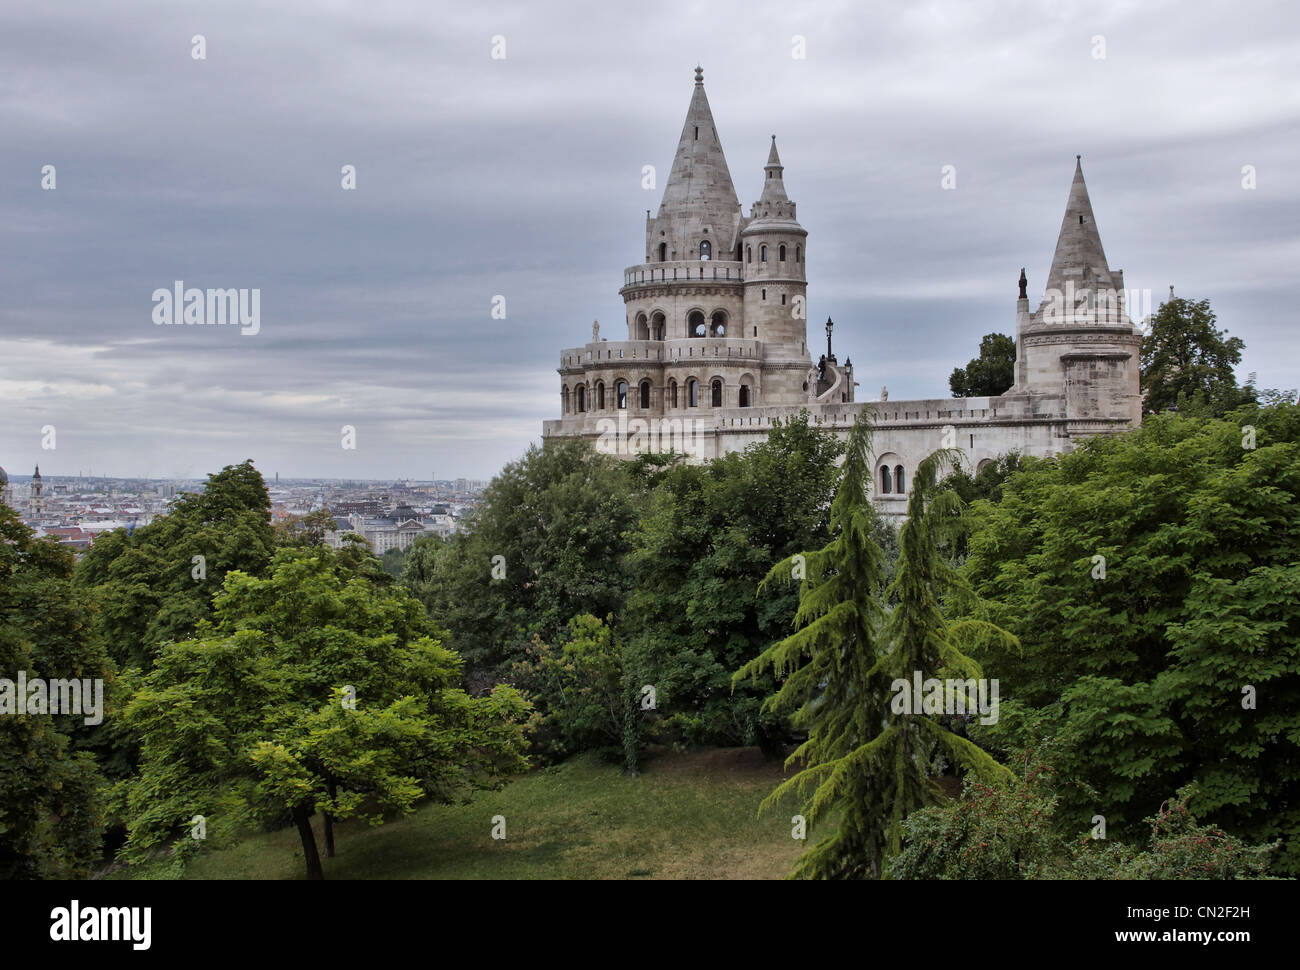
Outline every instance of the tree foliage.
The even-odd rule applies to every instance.
[[[1013,338],[999,333],[990,333],[981,339],[979,357],[970,360],[965,368],[955,368],[950,377],[950,390],[954,397],[969,397],[996,396],[1005,393],[1015,382],[1016,345]]]
[[[906,522],[899,534],[900,556],[894,581],[884,589],[884,555],[873,540],[877,515],[867,495],[873,481],[869,424],[861,418],[850,433],[842,475],[830,512],[831,541],[820,550],[785,559],[770,570],[763,587],[785,582],[802,570],[795,632],[736,672],[735,683],[768,669],[786,680],[766,706],[793,711],[793,724],[809,733],[787,762],[806,766],[763,801],[766,808],[789,792],[812,793],[805,814],[810,828],[836,814],[834,829],[805,852],[792,875],[816,878],[879,878],[887,855],[898,851],[904,817],[941,796],[934,778],[936,757],[993,779],[1005,773],[988,755],[926,712],[899,713],[891,702],[898,679],[911,683],[914,674],[980,678],[980,669],[956,645],[969,634],[1008,639],[998,628],[978,620],[950,625],[941,612],[939,596],[962,585],[939,553],[938,544],[959,507],[954,495],[937,487],[937,474],[953,456],[938,451],[922,462],[914,478]]]
[[[1145,820],[1148,830],[1145,843],[1138,845],[1094,835],[1092,830],[1065,836],[1054,823],[1059,801],[1053,787],[1060,781],[1034,751],[1017,756],[1020,771],[1011,784],[995,785],[968,778],[960,798],[915,812],[905,821],[903,850],[889,863],[889,876],[903,879],[984,880],[1105,879],[1111,880],[1206,879],[1222,880],[1262,878],[1277,844],[1250,846],[1211,825],[1201,825],[1189,808],[1195,786],[1180,791]]]
[[[1144,413],[1150,414],[1172,409],[1221,417],[1229,411],[1254,399],[1256,395],[1252,386],[1238,387],[1234,367],[1240,363],[1245,344],[1239,337],[1230,337],[1215,326],[1216,317],[1207,300],[1193,301],[1182,298],[1172,298],[1160,306],[1141,345],[1141,383]]]
[[[594,750],[616,757],[622,757],[626,700],[622,657],[609,624],[589,614],[573,618],[564,637],[555,645],[544,643],[538,635],[525,650],[525,659],[512,665],[510,679],[533,704],[540,718],[533,744],[540,747],[544,755],[557,760],[575,752]]]
[[[168,512],[130,533],[122,529],[97,538],[76,568],[77,585],[90,589],[99,607],[95,617],[95,632],[107,646],[118,667],[148,667],[162,642],[189,637],[212,612],[212,600],[228,572],[237,570],[252,575],[262,575],[270,563],[275,543],[270,521],[270,500],[262,477],[249,460],[209,476],[204,492],[182,494]]]
[[[992,650],[982,658],[1004,688],[1002,720],[988,731],[988,743],[1013,751],[1050,736],[1060,747],[1059,771],[1097,791],[1096,798],[1071,789],[1061,792],[1064,825],[1102,813],[1117,834],[1155,810],[1167,794],[1195,780],[1194,812],[1246,840],[1284,843],[1276,866],[1286,873],[1300,872],[1300,676],[1300,407],[1282,403],[1266,408],[1247,407],[1220,421],[1165,414],[1147,418],[1140,429],[1121,436],[1095,439],[1054,460],[1028,462],[1004,487],[1000,503],[976,502],[965,573],[988,604],[988,616],[1020,635],[1024,656]]]
[[[572,617],[586,613],[601,617],[620,612],[632,583],[623,564],[628,547],[625,534],[635,520],[639,486],[634,479],[634,469],[609,456],[598,454],[584,441],[564,441],[531,448],[523,458],[506,466],[488,487],[466,531],[444,540],[429,538],[417,540],[407,557],[401,580],[417,595],[437,622],[449,628],[467,661],[490,678],[521,657],[535,632],[548,642],[562,635]]]
[[[117,801],[131,834],[123,855],[137,861],[174,842],[178,863],[202,846],[223,844],[251,822],[273,823],[292,820],[301,835],[309,877],[323,875],[310,818],[318,812],[325,815],[327,846],[332,845],[332,820],[356,817],[377,823],[392,814],[409,812],[421,798],[449,799],[525,766],[521,719],[528,705],[508,686],[476,700],[458,689],[461,662],[415,600],[399,586],[374,581],[384,574],[372,555],[361,569],[356,552],[316,549],[281,548],[266,579],[229,572],[212,621],[195,638],[166,644],[125,710],[126,724],[144,740],[139,775],[118,785]],[[207,838],[201,843],[187,837],[194,816],[205,818]]]
[[[810,426],[806,413],[774,428],[766,441],[703,465],[679,465],[663,475],[631,539],[630,568],[636,580],[626,611],[627,650],[639,684],[652,684],[673,737],[691,744],[759,744],[775,755],[787,736],[783,716],[761,710],[761,702],[776,686],[769,678],[731,692],[731,674],[788,631],[797,603],[797,585],[775,583],[758,596],[758,586],[775,563],[797,551],[824,543],[828,537],[829,509],[843,446],[835,436]]]
[[[74,714],[18,713],[16,695],[15,709],[0,714],[0,879],[31,878],[86,878],[99,854],[103,810],[99,790],[103,781],[90,753],[77,750],[76,739],[86,733],[84,717]],[[93,633],[91,607],[86,595],[72,584],[73,556],[69,550],[35,537],[10,507],[0,502],[0,676],[15,682],[21,670],[30,681],[110,678],[110,668],[100,642]]]

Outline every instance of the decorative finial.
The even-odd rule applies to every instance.
[[[1019,279],[1019,299],[1027,299],[1027,279],[1025,269],[1022,267]]]
[[[695,69],[695,83],[698,85],[702,85],[703,77],[703,71],[702,67],[697,65]]]
[[[1077,162],[1081,162],[1081,156],[1080,154],[1076,154],[1076,160]]]

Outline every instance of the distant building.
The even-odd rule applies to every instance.
[[[31,481],[29,495],[29,513],[34,517],[39,517],[43,510],[43,481],[37,464]]]
[[[343,536],[348,533],[354,533],[364,538],[376,555],[381,555],[391,549],[407,549],[420,537],[427,534],[437,534],[437,527],[428,527],[417,518],[370,517],[359,515],[335,516],[335,529],[326,535],[326,543],[335,549],[343,546]]]

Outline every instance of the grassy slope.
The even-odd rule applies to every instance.
[[[806,844],[791,838],[792,802],[759,818],[756,806],[783,778],[779,764],[764,764],[756,749],[721,749],[683,754],[666,753],[649,759],[642,774],[634,779],[588,756],[517,779],[498,792],[479,792],[469,805],[425,806],[411,816],[377,827],[348,822],[337,829],[337,857],[324,860],[326,878],[457,879],[493,878],[514,879],[545,878],[619,879],[637,877],[673,879],[782,878]],[[305,874],[297,831],[288,829],[249,838],[239,846],[206,855],[191,870],[194,878],[302,879]],[[493,815],[506,816],[506,840],[493,840],[490,836]]]

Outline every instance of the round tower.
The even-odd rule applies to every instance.
[[[744,302],[745,336],[763,341],[765,402],[771,404],[800,403],[808,398],[803,384],[811,359],[807,348],[806,255],[806,232],[797,220],[795,203],[788,198],[783,183],[783,169],[773,137],[764,173],[763,191],[741,233],[741,248],[745,269]]]
[[[623,289],[629,340],[673,340],[711,336],[736,336],[742,307],[741,283],[742,268],[737,255],[741,210],[703,84],[703,69],[697,67],[691,101],[657,215],[652,218],[647,211],[645,262],[625,269]]]

